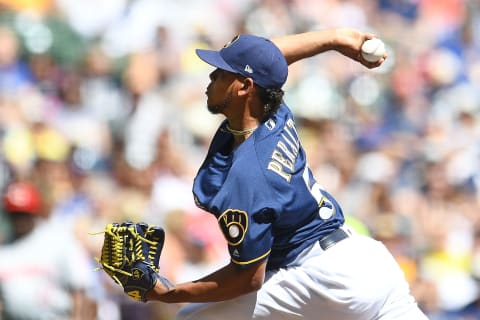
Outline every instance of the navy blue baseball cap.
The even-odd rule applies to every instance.
[[[242,34],[236,36],[219,51],[199,49],[196,52],[200,59],[213,66],[226,71],[241,75],[245,77],[252,78],[255,83],[260,86],[267,89],[281,89],[287,78],[288,72],[288,65],[280,49],[270,40],[262,37],[246,34]]]

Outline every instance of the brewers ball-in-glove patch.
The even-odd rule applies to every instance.
[[[135,223],[127,221],[121,224],[115,223],[108,224],[103,232],[104,234],[104,240],[100,258],[96,260],[102,265],[99,269],[103,269],[115,282],[123,287],[125,293],[129,295],[133,300],[147,302],[146,293],[154,287],[157,280],[159,280],[166,286],[173,287],[166,278],[159,275],[159,261],[164,244],[165,234],[164,230],[160,227],[156,226],[151,226],[143,222]]]

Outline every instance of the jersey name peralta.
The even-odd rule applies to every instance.
[[[233,136],[225,130],[226,121],[221,124],[212,141],[207,155],[194,180],[193,189],[196,204],[201,208],[215,215],[228,244],[230,256],[233,262],[241,266],[245,266],[268,258],[267,270],[286,266],[294,260],[300,252],[328,233],[342,225],[344,218],[340,207],[333,197],[320,187],[314,178],[307,164],[304,150],[301,146],[291,111],[284,103],[279,110],[270,118],[261,124],[249,138],[234,150],[232,150]]]

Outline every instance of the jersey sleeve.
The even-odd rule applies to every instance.
[[[232,262],[240,266],[247,266],[251,264],[265,260],[269,256],[273,240],[270,223],[258,223],[254,217],[250,216],[244,211],[233,209],[225,212],[219,217],[219,225],[228,243],[228,247]]]
[[[228,247],[232,262],[240,266],[247,266],[267,259],[270,253],[273,242],[272,223],[274,221],[276,209],[270,195],[271,190],[261,173],[260,168],[252,161],[248,170],[241,170],[242,174],[237,176],[234,183],[237,187],[232,189],[229,196],[230,208],[226,210],[218,216],[218,222],[221,230],[228,243]]]

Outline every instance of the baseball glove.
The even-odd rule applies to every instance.
[[[161,227],[151,226],[143,222],[135,223],[128,221],[121,224],[115,223],[108,224],[105,228],[104,233],[104,240],[101,253],[101,257],[96,259],[101,265],[98,269],[103,269],[116,283],[123,287],[125,293],[135,300],[146,302],[146,293],[153,288],[159,279],[165,286],[174,287],[167,279],[159,275],[159,261],[164,244],[165,232]]]

